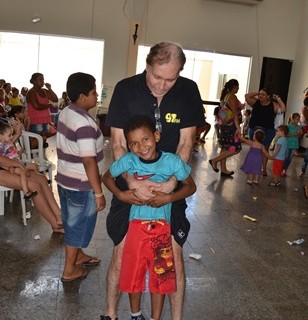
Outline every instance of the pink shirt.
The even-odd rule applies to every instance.
[[[31,124],[45,124],[51,122],[50,110],[49,109],[39,110],[35,109],[31,103],[28,103],[28,116],[29,116],[31,120]],[[39,104],[47,105],[49,103],[49,99],[45,91],[44,90],[45,96],[46,97],[41,97],[36,91],[36,96]]]

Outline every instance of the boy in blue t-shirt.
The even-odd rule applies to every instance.
[[[276,131],[277,131],[276,135],[278,138],[276,142],[274,151],[272,155],[273,159],[274,158],[272,170],[273,176],[273,180],[270,184],[270,186],[277,187],[281,185],[280,179],[281,175],[282,175],[284,163],[286,156],[288,148],[287,141],[287,136],[289,131],[288,126],[284,125],[281,125],[277,127]]]
[[[159,320],[162,312],[165,295],[176,291],[176,280],[173,257],[170,222],[171,216],[171,203],[189,196],[195,192],[196,186],[190,174],[191,168],[176,154],[158,151],[156,145],[160,138],[160,134],[155,128],[155,124],[147,117],[140,114],[130,118],[124,129],[124,134],[130,151],[113,163],[110,168],[103,176],[103,181],[109,190],[120,200],[132,204],[129,221],[129,226],[124,245],[119,287],[121,291],[129,293],[131,312],[131,320],[145,320],[141,313],[141,295],[145,288],[145,277],[147,270],[149,273],[149,290],[151,294],[151,319]],[[167,181],[171,176],[175,176],[177,180],[182,182],[183,186],[177,191],[170,194],[153,191],[153,197],[145,202],[141,202],[134,194],[134,190],[121,191],[115,183],[114,177],[127,173],[139,180],[147,179],[157,182]]]

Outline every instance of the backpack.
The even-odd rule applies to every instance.
[[[233,122],[235,116],[233,112],[229,106],[228,105],[228,100],[229,96],[230,95],[226,96],[224,100],[222,101],[221,102],[218,113],[218,117],[221,122],[222,125],[227,125]]]

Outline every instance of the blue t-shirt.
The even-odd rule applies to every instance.
[[[172,153],[165,152],[161,152],[159,157],[153,161],[146,161],[140,158],[130,151],[124,155],[112,164],[110,168],[110,172],[113,177],[116,177],[126,172],[140,180],[143,176],[148,177],[149,180],[157,182],[166,182],[170,177],[175,176],[178,181],[184,180],[191,174],[191,169],[179,156]],[[148,220],[166,219],[170,224],[171,208],[171,203],[158,208],[154,208],[146,205],[142,206],[132,205],[130,212],[130,221],[134,219]]]
[[[285,160],[286,154],[288,147],[287,142],[287,138],[285,137],[279,137],[276,143],[276,147],[277,145],[281,145],[281,146],[280,150],[276,156],[275,159],[280,160]]]

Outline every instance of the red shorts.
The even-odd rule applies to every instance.
[[[273,164],[272,171],[273,175],[278,176],[280,176],[282,174],[283,170],[284,160],[273,159],[275,160],[273,160]]]
[[[171,239],[171,229],[169,224],[164,220],[151,221],[143,220],[134,220],[129,223],[129,228],[126,237],[123,252],[119,287],[121,291],[131,293],[141,292],[145,290],[145,280],[146,272],[149,271],[149,291],[152,293],[163,294],[161,295],[172,293],[176,291],[176,279],[172,246]]]

